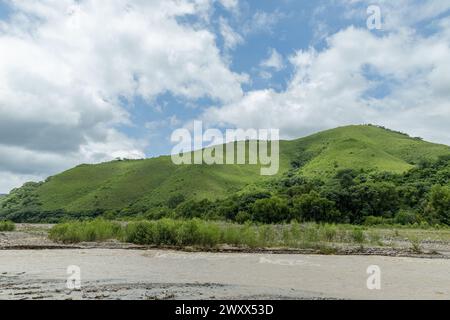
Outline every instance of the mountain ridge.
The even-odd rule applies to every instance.
[[[45,182],[35,184],[31,183],[13,191],[17,198],[14,202],[11,195],[1,198],[0,210],[20,210],[26,207],[37,207],[41,210],[48,211],[64,210],[68,212],[93,211],[133,211],[167,204],[172,198],[182,195],[185,200],[219,199],[252,185],[258,185],[281,177],[289,171],[298,174],[319,179],[329,179],[341,170],[347,169],[382,172],[403,173],[413,168],[422,162],[433,161],[442,156],[450,155],[450,147],[445,145],[430,143],[417,138],[412,138],[403,133],[371,125],[353,125],[323,131],[300,139],[280,141],[280,169],[277,175],[270,177],[260,176],[260,165],[187,165],[177,166],[172,163],[170,156],[163,156],[141,160],[122,160],[90,165],[83,164],[48,178]]]

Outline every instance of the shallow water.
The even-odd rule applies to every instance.
[[[340,299],[450,299],[450,259],[426,259],[368,256],[340,256],[200,253],[187,253],[159,250],[119,250],[88,249],[84,250],[22,250],[0,251],[0,299],[254,299],[287,299],[335,298]],[[367,268],[372,265],[379,266],[381,273],[381,290],[371,290],[367,289]],[[80,267],[81,290],[68,290],[66,284],[68,277],[67,268],[72,265]]]

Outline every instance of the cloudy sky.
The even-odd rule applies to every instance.
[[[381,0],[377,1],[355,0],[314,1],[304,0],[118,0],[112,1],[80,0],[0,0],[0,193],[4,193],[26,181],[39,180],[78,164],[106,161],[117,157],[140,158],[171,153],[170,135],[174,129],[189,125],[195,119],[202,119],[206,126],[222,128],[279,128],[282,138],[294,138],[339,125],[369,123],[379,124],[436,142],[450,144],[450,1],[432,0]],[[367,28],[368,6],[375,3],[381,9],[382,29]]]

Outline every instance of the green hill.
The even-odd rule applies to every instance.
[[[145,208],[165,204],[174,197],[181,195],[187,200],[215,199],[222,198],[247,186],[279,178],[289,170],[294,169],[303,175],[326,180],[334,176],[339,170],[349,168],[358,170],[400,173],[407,171],[423,161],[432,161],[443,155],[450,155],[450,150],[448,146],[429,143],[417,138],[412,138],[405,134],[374,126],[367,125],[342,127],[322,132],[300,139],[280,142],[280,169],[277,176],[260,176],[260,165],[174,165],[169,156],[165,156],[143,160],[132,160],[116,161],[93,165],[81,165],[52,177],[39,184],[28,184],[0,200],[0,213],[18,211],[30,207],[49,212],[63,209],[68,212],[80,212],[96,210],[119,210],[125,208]]]

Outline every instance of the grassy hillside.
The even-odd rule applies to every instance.
[[[314,159],[301,169],[302,173],[309,176],[333,176],[337,170],[349,168],[403,173],[423,161],[432,161],[443,155],[449,154],[450,148],[446,146],[425,142],[417,138],[412,138],[405,134],[373,126],[347,126],[318,133],[292,142],[305,149],[315,153]]]
[[[143,160],[116,161],[94,165],[81,165],[53,177],[38,185],[28,185],[14,192],[0,203],[4,210],[15,211],[27,206],[34,206],[43,211],[49,211],[63,209],[70,212],[92,211],[96,209],[109,210],[119,210],[125,208],[148,208],[156,205],[165,204],[173,197],[183,195],[186,200],[218,199],[240,190],[250,184],[261,184],[272,179],[276,179],[293,168],[303,175],[325,179],[332,177],[339,170],[349,168],[359,170],[401,173],[410,169],[420,162],[436,160],[440,156],[450,154],[449,146],[433,144],[399,133],[373,126],[349,126],[326,131],[305,138],[280,142],[280,169],[278,175],[273,177],[260,176],[260,165],[174,165],[168,156]]]

